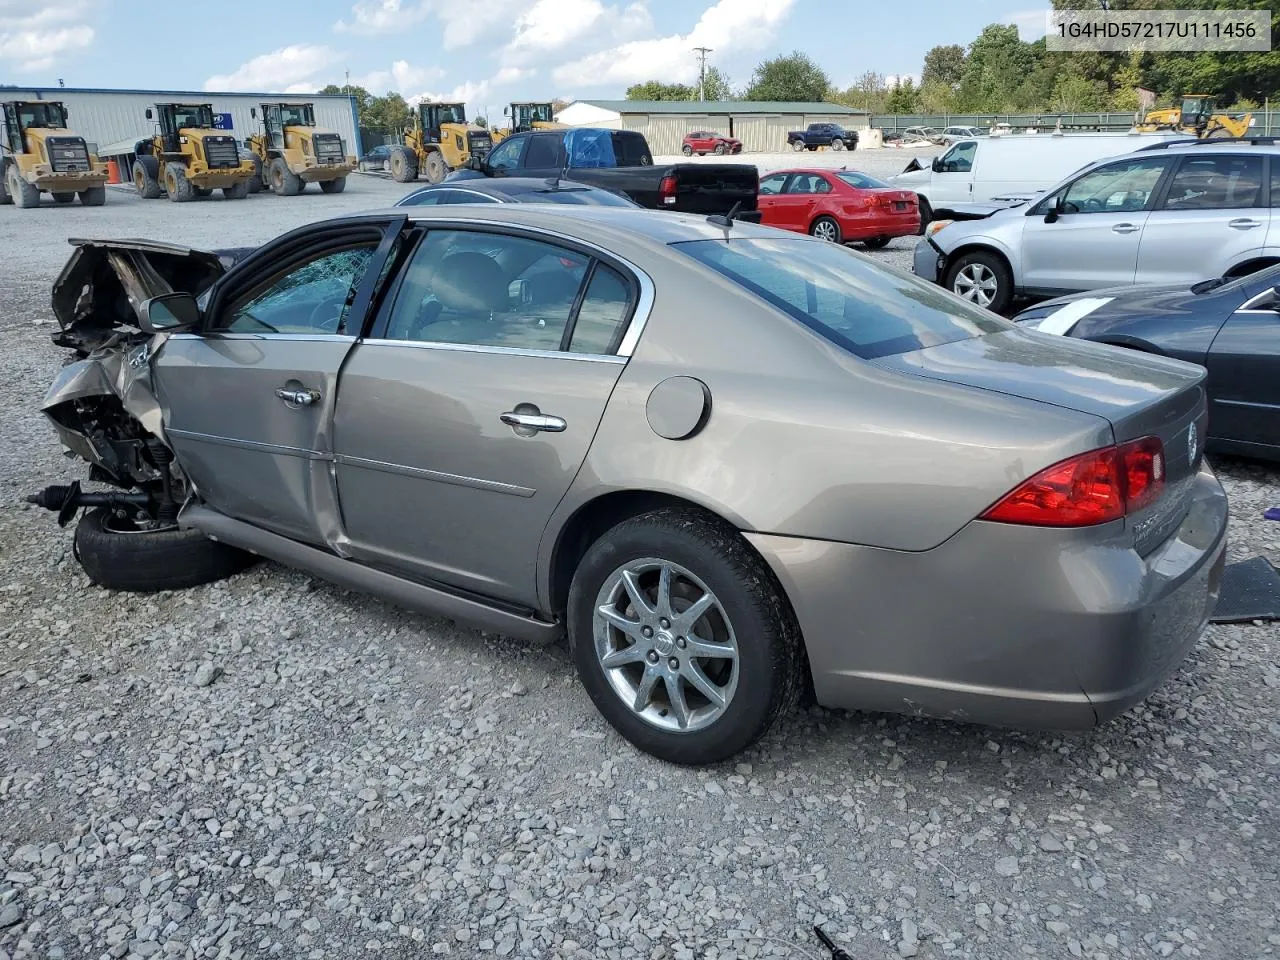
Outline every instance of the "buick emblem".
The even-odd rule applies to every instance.
[[[1198,443],[1197,430],[1193,422],[1189,428],[1187,441],[1188,457],[1189,463],[1194,464],[1196,459]]]

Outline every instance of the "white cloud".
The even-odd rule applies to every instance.
[[[574,48],[580,51],[587,42],[596,47],[616,45],[652,29],[652,20],[644,0],[608,6],[599,0],[538,0],[517,19],[515,37],[503,50],[504,63],[549,62],[555,58],[548,55]]]
[[[697,67],[692,48],[698,46],[712,47],[721,57],[734,52],[761,48],[771,40],[778,26],[789,14],[797,0],[720,0],[704,12],[689,33],[628,42],[586,56],[558,67],[552,72],[556,82],[567,87],[633,83],[651,79],[661,79],[666,82],[691,82],[696,76]]]
[[[378,34],[399,31],[426,18],[430,12],[430,4],[424,0],[406,3],[400,0],[361,0],[353,5],[351,22],[340,20],[334,26],[335,31],[362,34]]]
[[[485,100],[491,89],[491,82],[486,80],[476,82],[468,81],[455,87],[447,92],[425,91],[406,98],[411,105],[424,100],[439,102],[462,102],[468,106],[468,116],[473,116],[486,107]]]
[[[333,26],[337,32],[373,35],[396,33],[433,16],[440,22],[443,30],[440,45],[446,50],[469,46],[510,24],[523,10],[531,5],[531,0],[487,0],[471,3],[454,0],[358,0],[352,6],[350,20],[340,20]]]
[[[389,91],[399,92],[403,95],[411,90],[420,88],[429,83],[442,79],[446,72],[440,67],[421,67],[415,66],[404,60],[396,60],[389,70],[377,70],[363,76],[351,78],[351,83],[364,88],[374,95],[382,95]]]
[[[505,66],[498,71],[492,82],[492,86],[502,86],[518,82],[536,76],[536,70],[511,66]]]
[[[884,79],[886,88],[892,89],[904,84],[908,81],[914,86],[919,87],[921,82],[921,78],[919,74],[912,74],[908,73],[897,75],[886,75]]]
[[[1033,42],[1046,35],[1047,18],[1045,9],[1020,11],[1008,14],[1003,18],[1003,22],[1015,25],[1018,29],[1020,39],[1026,42]]]
[[[19,0],[0,0],[0,61],[13,63],[18,71],[34,71],[46,69],[54,64],[62,55],[87,48],[95,38],[94,27],[82,23],[89,13],[87,0],[52,0],[38,7]]]
[[[317,74],[336,63],[342,55],[325,45],[290,45],[254,58],[229,74],[210,77],[204,84],[205,91],[265,91],[305,92],[312,91],[325,84],[315,79]]]

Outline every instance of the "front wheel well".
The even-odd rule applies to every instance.
[[[948,271],[955,262],[962,257],[974,253],[984,253],[993,255],[1001,260],[1013,277],[1012,264],[1007,256],[1000,250],[992,246],[980,243],[971,243],[958,247],[945,255],[946,267]]]
[[[1274,257],[1259,257],[1233,266],[1224,274],[1224,278],[1236,279],[1276,265],[1280,263],[1280,258]]]

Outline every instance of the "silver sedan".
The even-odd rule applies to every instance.
[[[640,749],[678,763],[718,762],[754,743],[807,688],[820,704],[1039,727],[1088,727],[1124,711],[1174,670],[1198,638],[1216,594],[1224,550],[1226,496],[1204,461],[1204,370],[1188,364],[1023,330],[926,283],[841,247],[732,220],[612,208],[521,205],[409,208],[312,224],[263,247],[228,269],[215,255],[136,241],[79,244],[55,289],[56,342],[74,353],[43,404],[65,447],[89,462],[105,489],[50,487],[32,498],[77,523],[77,555],[92,581],[119,589],[166,590],[229,575],[259,555],[416,608],[513,636],[550,642],[566,632],[584,687],[606,719]]]

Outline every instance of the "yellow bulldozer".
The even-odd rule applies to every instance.
[[[415,181],[421,172],[430,183],[440,183],[450,171],[465,166],[472,155],[485,157],[493,145],[489,130],[467,122],[464,103],[418,103],[414,126],[405,132],[405,143],[391,148],[390,167],[393,179],[401,183]]]
[[[318,183],[323,193],[341,193],[345,188],[348,175],[357,168],[357,157],[347,154],[340,134],[317,128],[313,103],[261,103],[262,132],[251,136],[245,142],[255,168],[255,176],[250,182],[249,191],[256,193],[265,187],[282,196],[293,196],[302,192],[309,183]],[[257,119],[257,108],[250,112]]]
[[[156,121],[157,131],[154,137],[136,142],[132,178],[140,197],[153,200],[165,193],[173,202],[186,202],[198,197],[209,196],[214,189],[221,189],[226,199],[244,199],[257,170],[250,158],[242,158],[234,137],[230,133],[216,128],[211,104],[160,103],[146,111],[146,119]]]
[[[1237,138],[1246,136],[1253,119],[1251,113],[1235,118],[1217,111],[1216,97],[1206,94],[1187,94],[1179,106],[1149,111],[1135,129],[1144,133],[1171,130],[1194,135],[1199,138]]]
[[[504,116],[508,118],[506,127],[492,129],[492,140],[494,144],[509,136],[538,129],[554,129],[565,128],[564,124],[556,123],[553,118],[554,110],[552,102],[511,102],[504,110]]]
[[[56,203],[70,203],[78,196],[84,206],[105,205],[108,174],[105,164],[89,151],[85,139],[67,129],[67,111],[62,103],[54,101],[12,101],[1,104],[4,132],[0,160],[0,203],[26,208],[39,206],[41,192],[51,193]]]

